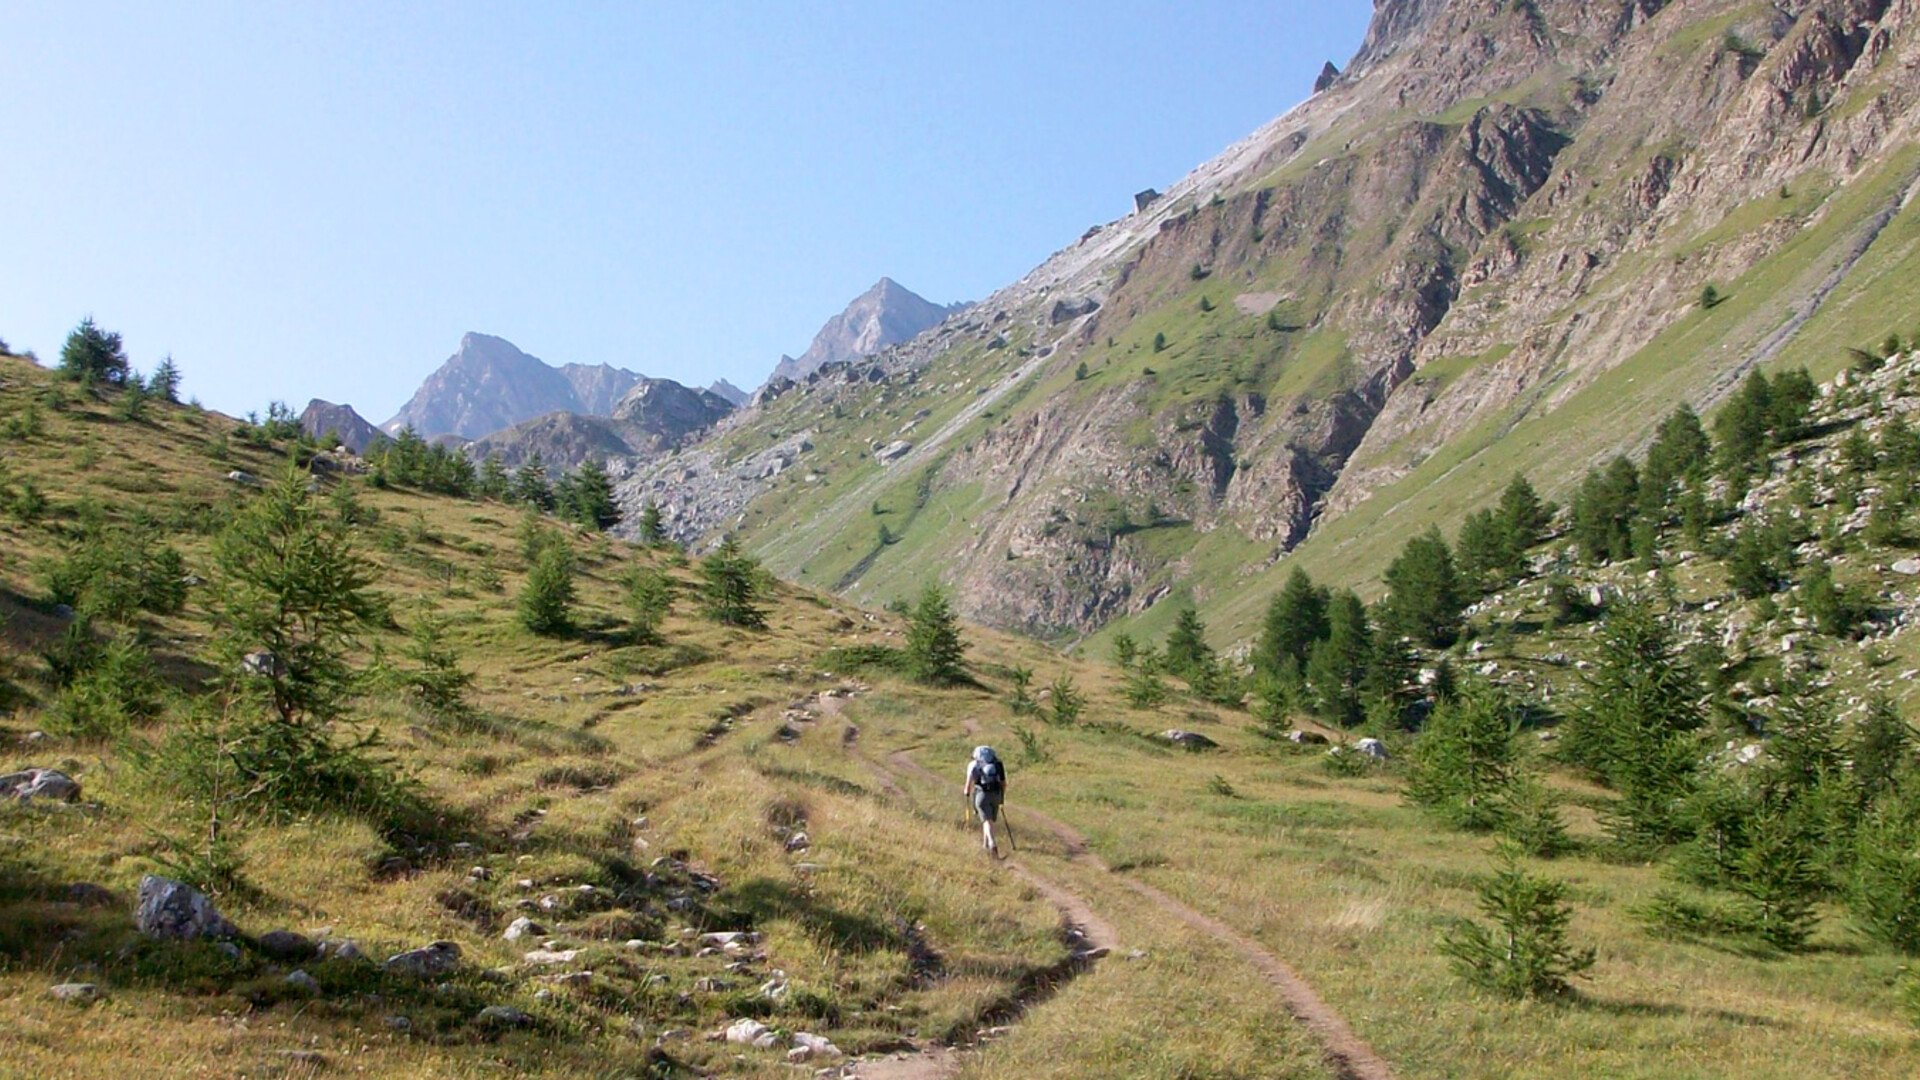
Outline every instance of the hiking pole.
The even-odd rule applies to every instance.
[[[1017,853],[1017,843],[1011,823],[1003,804],[999,809],[999,815],[1007,836],[1009,847],[1013,852]]]

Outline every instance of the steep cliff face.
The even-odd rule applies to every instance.
[[[1199,601],[1227,633],[1245,632],[1283,557],[1362,587],[1412,530],[1455,521],[1520,470],[1553,491],[1605,456],[1633,446],[1680,400],[1705,410],[1754,362],[1835,363],[1843,347],[1910,330],[1920,303],[1920,153],[1915,0],[1806,0],[1769,7],[1723,0],[1492,3],[1464,0],[1388,0],[1347,71],[1314,97],[1210,161],[1132,215],[1095,230],[970,311],[871,359],[766,389],[695,452],[710,469],[637,475],[635,485],[684,507],[683,536],[740,529],[777,570],[878,600],[910,593],[931,577],[956,585],[961,610],[984,621],[1050,636],[1079,637],[1177,595]],[[810,450],[741,488],[768,442],[799,435]],[[726,499],[706,500],[701,476],[728,476]],[[1697,302],[1707,283],[1729,299],[1709,308]]]

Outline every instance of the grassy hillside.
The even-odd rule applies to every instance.
[[[737,1017],[816,1034],[917,1076],[1334,1076],[1324,1028],[1297,1022],[1298,992],[1276,988],[1275,965],[1287,965],[1398,1076],[1911,1076],[1920,1052],[1902,1002],[1904,961],[1826,906],[1811,949],[1786,953],[1739,940],[1658,938],[1637,912],[1673,884],[1663,869],[1611,849],[1597,823],[1612,795],[1554,767],[1574,849],[1530,866],[1570,883],[1574,940],[1599,948],[1598,963],[1570,999],[1513,1006],[1468,987],[1436,947],[1440,932],[1475,913],[1475,887],[1493,863],[1490,837],[1445,829],[1403,799],[1403,735],[1388,763],[1347,769],[1179,688],[1161,705],[1127,706],[1120,672],[1011,638],[969,629],[972,687],[924,688],[870,663],[901,642],[902,622],[805,589],[768,583],[768,630],[727,629],[697,614],[695,565],[586,532],[561,532],[580,570],[575,631],[540,638],[516,622],[526,524],[518,507],[369,488],[356,473],[325,473],[318,498],[330,513],[354,492],[353,549],[370,561],[389,617],[351,647],[355,669],[418,670],[411,634],[431,612],[446,620],[444,641],[475,679],[460,717],[428,711],[391,676],[368,680],[335,731],[335,746],[380,731],[367,754],[403,781],[399,797],[281,815],[234,798],[219,806],[223,844],[207,859],[212,805],[168,768],[209,716],[217,599],[213,537],[264,489],[226,479],[232,469],[270,480],[287,467],[286,444],[252,445],[227,418],[156,403],[138,420],[14,358],[0,360],[0,408],[6,439],[0,577],[7,707],[0,767],[59,766],[84,785],[77,805],[0,804],[0,1075],[106,1076],[140,1065],[185,1076],[326,1075],[789,1076],[785,1053],[708,1040]],[[69,624],[50,601],[49,576],[83,529],[146,522],[193,576],[181,611],[94,623],[99,635],[145,642],[166,680],[158,714],[107,737],[82,737],[45,657]],[[325,941],[353,940],[373,960],[440,939],[461,946],[452,974],[420,983],[350,959],[278,961],[257,948],[143,941],[132,928],[131,902],[141,874],[195,869],[247,935],[286,927]],[[976,742],[996,744],[1011,763],[1012,861],[996,865],[960,819],[959,766]],[[621,575],[636,564],[667,573],[678,593],[657,645],[626,639]],[[1035,689],[1068,676],[1088,700],[1076,723],[1009,709],[1013,669],[1032,669]],[[1590,631],[1580,626],[1514,643],[1514,652],[1584,655]],[[52,999],[50,985],[95,982],[106,998],[85,1008]],[[1172,727],[1205,733],[1219,748],[1192,754],[1151,736]],[[1537,666],[1542,686],[1572,694],[1579,678],[1572,661]],[[735,952],[698,936],[730,929],[762,935]],[[1522,622],[1530,594],[1522,586],[1492,607]],[[510,943],[501,932],[523,915],[545,931]],[[316,977],[312,992],[285,983],[296,966]],[[513,1023],[482,1017],[489,1005],[519,1010]]]

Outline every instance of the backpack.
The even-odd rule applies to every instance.
[[[980,762],[976,784],[980,790],[991,793],[1001,792],[1004,787],[1004,773],[1002,764],[996,759],[989,759]]]

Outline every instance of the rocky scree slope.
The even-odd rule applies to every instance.
[[[1122,219],[1099,227],[976,307],[870,359],[826,366],[789,387],[776,380],[690,454],[634,474],[621,497],[664,504],[685,539],[738,529],[777,571],[875,601],[908,595],[933,578],[952,584],[968,618],[1044,636],[1078,638],[1124,618],[1154,623],[1167,596],[1195,600],[1222,634],[1246,635],[1283,556],[1303,560],[1319,577],[1365,587],[1411,531],[1453,522],[1521,470],[1555,493],[1608,455],[1639,446],[1673,403],[1709,410],[1753,363],[1805,363],[1824,374],[1853,346],[1908,328],[1920,288],[1914,123],[1920,61],[1913,0],[1842,0],[1762,6],[1717,0],[1504,4],[1388,0],[1344,76]]]

